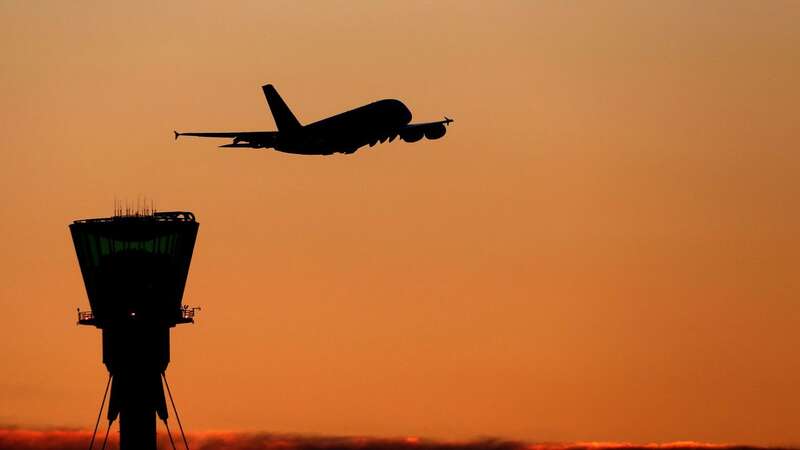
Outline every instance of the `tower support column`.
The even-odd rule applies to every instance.
[[[161,374],[155,370],[137,370],[137,368],[128,368],[119,372],[113,373],[111,395],[109,403],[108,416],[109,421],[114,421],[119,415],[120,439],[120,450],[156,450],[157,435],[156,430],[156,417],[167,420],[167,410],[163,387],[161,383]]]

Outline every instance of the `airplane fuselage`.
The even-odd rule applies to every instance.
[[[295,130],[282,130],[277,134],[274,146],[276,150],[288,153],[309,155],[314,154],[351,153],[360,147],[390,138],[400,128],[410,123],[412,115],[409,109],[399,100],[388,99],[374,102],[366,105],[301,127]]]

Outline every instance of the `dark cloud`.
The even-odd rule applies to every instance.
[[[624,443],[604,442],[572,443],[533,443],[496,439],[485,439],[469,441],[435,441],[415,437],[395,438],[350,437],[336,437],[259,433],[223,432],[200,432],[188,434],[190,449],[195,450],[474,450],[800,450],[796,448],[763,447],[685,442],[640,445]],[[0,450],[86,450],[92,434],[85,430],[53,429],[34,430],[11,427],[0,427]],[[118,437],[115,426],[110,435],[107,449],[118,449]],[[159,449],[172,449],[168,437],[164,434],[159,434]],[[177,450],[184,448],[180,436],[173,433]],[[104,431],[98,433],[95,449],[99,449],[104,435]]]

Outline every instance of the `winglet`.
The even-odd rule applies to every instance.
[[[177,140],[180,135],[180,133],[178,133],[178,132],[174,130],[175,140]]]

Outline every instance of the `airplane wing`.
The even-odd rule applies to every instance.
[[[437,125],[445,125],[449,126],[450,122],[451,124],[455,120],[445,117],[445,119],[443,120],[431,122],[411,124],[406,125],[400,128],[401,131],[404,130],[427,129],[430,128],[438,128]]]
[[[219,138],[233,138],[232,144],[223,145],[222,147],[239,147],[260,148],[271,147],[276,139],[278,131],[253,131],[231,132],[180,132],[174,131],[175,139],[181,136],[206,137]]]

